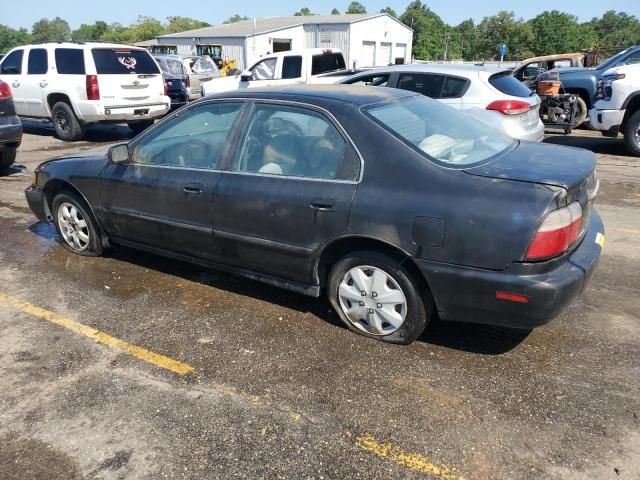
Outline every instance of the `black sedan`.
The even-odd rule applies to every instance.
[[[23,131],[21,122],[16,114],[14,106],[12,93],[9,84],[0,80],[0,171],[4,170],[14,163],[17,150],[21,143]]]
[[[442,319],[486,323],[528,329],[546,322],[574,301],[586,286],[600,256],[604,238],[602,222],[592,206],[598,188],[595,155],[585,150],[518,142],[436,101],[402,90],[346,86],[297,86],[293,87],[237,91],[200,100],[172,114],[127,144],[113,145],[105,155],[54,159],[38,166],[35,183],[26,190],[27,200],[39,220],[54,222],[66,249],[82,255],[100,255],[109,245],[125,245],[230,271],[314,297],[325,293],[345,325],[353,331],[389,342],[408,343],[416,339],[435,314]]]

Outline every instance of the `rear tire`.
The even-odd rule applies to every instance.
[[[17,149],[9,149],[0,151],[0,171],[4,170],[10,167],[15,161],[17,153]]]
[[[63,247],[70,252],[85,256],[101,256],[103,252],[101,233],[99,228],[90,210],[84,201],[76,195],[70,192],[65,192],[56,195],[53,200],[52,209],[54,223],[57,231],[60,236]]]
[[[141,133],[154,124],[154,120],[146,120],[144,121],[134,122],[130,122],[127,124],[129,128],[133,131],[135,137]]]
[[[64,102],[58,102],[53,106],[52,113],[52,121],[55,134],[60,139],[64,141],[74,141],[81,140],[84,136],[84,127],[80,124],[71,106]]]
[[[427,292],[421,295],[420,288],[411,275],[401,264],[387,256],[375,252],[359,251],[346,255],[335,263],[329,275],[327,294],[330,302],[347,328],[356,333],[390,343],[405,344],[411,343],[421,335],[429,321],[433,308],[433,304]]]
[[[630,117],[625,126],[623,134],[624,134],[624,141],[626,146],[631,153],[636,156],[640,156],[640,110],[638,110]]]

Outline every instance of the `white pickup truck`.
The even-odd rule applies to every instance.
[[[289,51],[270,54],[263,57],[238,76],[216,78],[201,84],[201,97],[240,89],[279,85],[300,84],[330,84],[335,83],[354,72],[346,69],[345,60],[340,50],[315,48],[296,51]]]

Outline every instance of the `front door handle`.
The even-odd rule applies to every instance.
[[[12,81],[12,85],[15,89],[16,88],[20,86],[20,83],[16,81],[14,81],[13,83]]]
[[[311,201],[310,207],[314,209],[326,211],[332,211],[336,210],[337,203],[336,203],[335,199],[327,198],[317,198]]]
[[[47,86],[49,84],[45,81],[41,81],[39,84],[41,88],[42,87],[43,88]]]
[[[188,194],[198,194],[202,193],[205,187],[205,185],[201,183],[186,183],[182,185],[183,191],[184,192]]]

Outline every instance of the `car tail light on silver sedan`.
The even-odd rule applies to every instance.
[[[535,235],[526,253],[525,260],[530,261],[537,261],[552,258],[562,254],[577,240],[581,232],[583,211],[580,202],[574,202],[566,207],[550,212],[545,218]]]
[[[504,115],[517,115],[525,113],[529,111],[533,106],[529,103],[524,101],[514,100],[498,100],[489,104],[486,108],[488,110],[498,111],[500,113]]]
[[[12,97],[12,92],[10,86],[6,83],[0,80],[0,99],[7,99]]]

